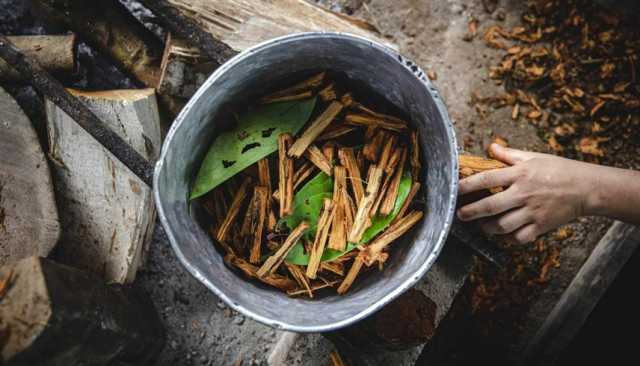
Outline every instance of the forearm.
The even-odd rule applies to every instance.
[[[599,166],[593,174],[593,183],[586,195],[585,212],[586,215],[606,216],[633,224],[640,224],[640,171],[627,170],[616,168]]]

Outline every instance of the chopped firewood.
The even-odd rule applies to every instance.
[[[337,99],[336,91],[335,91],[333,83],[331,83],[324,88],[318,92],[318,94],[322,101],[327,102],[333,101],[333,100]]]
[[[304,81],[282,90],[268,95],[264,97],[259,100],[260,103],[270,103],[278,101],[291,100],[296,100],[294,99],[282,99],[285,98],[295,96],[307,93],[310,94],[304,98],[310,97],[312,94],[312,90],[317,88],[321,86],[324,80],[326,73],[322,72]]]
[[[306,276],[311,279],[315,279],[318,270],[328,237],[329,231],[331,227],[335,210],[332,210],[334,206],[332,200],[325,198],[323,202],[322,212],[319,217],[316,231],[316,235],[309,256],[309,260],[306,272]]]
[[[267,214],[266,222],[267,228],[270,231],[274,230],[276,224],[276,220],[275,215],[272,210],[271,196],[273,192],[271,182],[271,178],[268,159],[264,158],[258,162],[258,168],[259,184],[267,188],[268,195],[267,204],[266,210]]]
[[[304,288],[307,291],[309,298],[313,298],[313,293],[309,285],[309,282],[302,271],[298,265],[286,263],[285,264],[286,267],[300,287]]]
[[[329,287],[333,287],[334,286],[341,281],[335,280],[333,281],[326,282],[311,286],[311,292],[315,292],[315,291]],[[300,290],[295,290],[287,291],[287,295],[290,296],[295,297],[293,296],[301,295],[307,293],[307,289],[304,289]]]
[[[354,126],[344,125],[342,124],[337,126],[328,128],[315,140],[320,141],[334,139],[348,134],[354,131],[358,128]]]
[[[303,220],[289,235],[281,247],[276,252],[267,259],[257,272],[258,277],[262,278],[268,273],[272,275],[284,260],[285,257],[302,236],[309,228],[309,223]]]
[[[414,180],[412,183],[412,185],[408,195],[399,211],[398,212],[395,219],[391,223],[392,225],[402,218],[411,204],[417,193],[420,189],[421,185],[419,182]]]
[[[418,139],[418,131],[412,131],[410,135],[410,140],[411,154],[410,158],[411,172],[413,179],[418,179],[419,174],[421,169],[420,156],[420,147]]]
[[[331,272],[339,276],[344,276],[344,265],[341,263],[331,261],[333,262],[321,262],[320,265],[320,270],[325,271]]]
[[[330,353],[330,357],[332,365],[330,366],[345,366],[345,364],[338,352],[334,350]]]
[[[332,175],[332,164],[318,147],[314,145],[309,145],[307,149],[306,149],[304,153],[304,157],[306,158],[326,174],[330,176]]]
[[[224,220],[220,226],[217,233],[216,238],[219,242],[225,242],[227,239],[227,235],[235,220],[239,213],[242,204],[247,194],[248,188],[251,183],[251,177],[246,177],[241,185],[235,194],[226,216]]]
[[[345,187],[342,193],[343,204],[345,205],[345,221],[347,233],[351,231],[356,214],[356,206],[348,192]]]
[[[362,258],[366,263],[369,266],[379,259],[379,255],[385,247],[408,231],[412,227],[419,222],[423,215],[423,211],[413,211],[389,227],[379,236],[372,242],[362,250],[358,256],[358,258]]]
[[[370,212],[379,191],[383,172],[382,168],[378,167],[374,164],[369,167],[366,191],[363,199],[359,202],[357,211],[352,228],[348,236],[348,241],[354,243],[359,243],[365,230],[371,225],[370,216]]]
[[[346,276],[336,291],[340,294],[344,294],[351,286],[355,280],[361,269],[364,262],[363,258],[361,256],[357,256],[354,261]]]
[[[262,276],[258,276],[258,268],[243,259],[232,254],[228,254],[224,257],[224,261],[230,265],[239,269],[248,277],[257,279],[267,284],[286,292],[297,288],[296,282],[287,277],[282,276],[278,274],[269,273]]]
[[[352,189],[354,195],[355,201],[359,203],[364,195],[364,190],[361,176],[359,167],[354,153],[353,148],[339,148],[338,153],[339,159],[341,164],[347,169],[348,175],[347,179]]]
[[[325,111],[316,118],[303,133],[293,144],[287,153],[291,157],[299,158],[304,153],[308,146],[312,144],[316,139],[334,119],[340,112],[343,108],[343,104],[337,101],[333,101],[325,110]]]
[[[291,213],[292,209],[293,195],[293,160],[288,155],[292,138],[290,134],[283,134],[278,137],[278,142],[279,184],[280,217],[283,217]]]
[[[507,167],[505,163],[493,159],[489,159],[481,157],[469,155],[459,155],[459,172],[461,178],[465,178],[471,175],[484,171],[493,169],[497,169]]]
[[[375,126],[380,128],[397,132],[401,132],[406,130],[407,128],[406,124],[402,121],[394,120],[387,118],[381,118],[373,115],[361,114],[350,113],[345,116],[345,122],[353,125],[368,126]]]
[[[365,158],[369,161],[373,162],[377,162],[379,155],[381,146],[383,145],[387,138],[387,132],[379,130],[372,139],[367,140],[362,150],[364,158]],[[373,128],[371,129],[375,131],[377,129]]]
[[[254,187],[254,197],[252,201],[253,211],[257,212],[251,216],[253,220],[250,225],[250,232],[248,236],[253,238],[253,241],[250,252],[250,262],[256,264],[260,262],[261,254],[261,247],[264,227],[267,222],[267,211],[268,203],[270,199],[269,195],[269,191],[267,187],[259,186]]]
[[[403,173],[403,169],[406,161],[407,155],[407,149],[398,149],[402,151],[402,156],[399,163],[397,164],[397,168],[394,176],[389,187],[385,193],[385,197],[380,207],[380,214],[385,215],[389,215],[392,211],[395,206],[395,202]]]
[[[345,249],[347,237],[345,214],[345,208],[343,192],[346,188],[346,169],[342,166],[336,166],[335,169],[334,183],[333,200],[333,213],[334,211],[333,219],[332,230],[328,246],[329,248],[341,251]]]
[[[406,128],[407,126],[406,122],[403,120],[397,117],[389,115],[376,112],[368,108],[363,105],[358,103],[355,107],[361,112],[377,118],[383,120],[388,121],[394,124],[399,126],[402,125]]]

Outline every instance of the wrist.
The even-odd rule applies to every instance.
[[[607,199],[608,185],[606,180],[607,176],[607,171],[589,171],[582,181],[586,183],[586,191],[584,195],[583,208],[582,214],[585,216],[601,216],[606,215]],[[593,167],[594,170],[606,170],[606,167]]]

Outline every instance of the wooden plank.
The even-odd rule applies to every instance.
[[[65,113],[47,99],[46,106],[51,158],[56,162],[54,174],[64,232],[59,254],[62,262],[92,271],[101,275],[108,281],[121,283],[133,281],[137,270],[143,261],[155,221],[155,212],[151,189]],[[151,161],[157,158],[161,144],[159,120],[155,95],[153,89],[88,92],[69,90],[77,97],[111,129],[143,157]]]
[[[0,150],[0,265],[11,263],[23,258],[35,255],[47,256],[55,245],[60,235],[60,228],[49,167],[31,122],[11,96],[0,87]]]
[[[127,360],[127,365],[149,365],[164,345],[164,332],[158,316],[149,298],[134,288],[115,284],[107,285],[99,278],[83,271],[42,258],[32,257],[21,260],[13,265],[0,268],[0,282],[6,284],[0,296],[0,329],[6,334],[0,343],[0,365],[86,365],[101,366],[112,365],[114,360]]]
[[[293,33],[315,31],[332,31],[349,33],[366,37],[387,44],[387,42],[372,31],[374,27],[363,21],[343,15],[339,15],[319,6],[303,0],[168,0],[168,2],[181,11],[187,17],[192,19],[215,38],[221,41],[236,51],[241,51],[269,39]]]
[[[601,239],[548,315],[528,344],[523,355],[523,361],[531,365],[545,365],[554,360],[559,353],[567,347],[582,327],[589,315],[627,261],[633,254],[640,244],[640,227],[616,221]]]

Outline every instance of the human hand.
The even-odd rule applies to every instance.
[[[508,187],[503,191],[462,207],[458,211],[458,217],[464,221],[481,219],[481,228],[488,234],[506,235],[506,241],[524,243],[533,241],[538,236],[570,221],[579,216],[591,214],[596,204],[595,194],[599,166],[567,159],[553,155],[529,152],[504,147],[493,143],[490,148],[495,158],[512,166],[506,168],[490,170],[473,175],[460,181],[459,194],[463,195],[471,192],[498,187]]]

